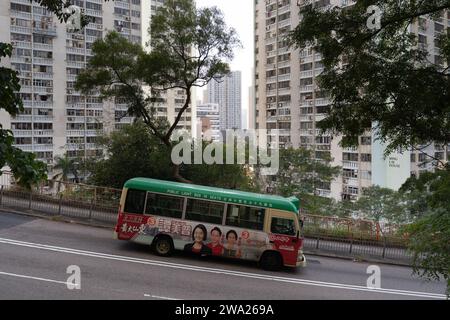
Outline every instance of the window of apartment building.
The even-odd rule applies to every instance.
[[[283,54],[278,56],[278,61],[280,62],[289,61],[291,56],[291,54],[289,53],[285,54]]]
[[[316,139],[316,143],[319,144],[330,144],[331,142],[331,137],[329,136],[317,136]]]
[[[343,173],[342,174],[344,178],[358,178],[358,170],[354,169],[343,169]]]
[[[280,89],[283,88],[290,88],[290,81],[282,81],[284,82],[280,82],[279,81],[278,86]]]
[[[367,136],[363,136],[362,138],[361,136],[361,145],[371,145],[371,142],[372,138]]]
[[[413,163],[417,162],[416,161],[416,154],[415,153],[411,153],[410,157],[410,161]]]
[[[330,111],[331,107],[332,106],[320,106],[316,107],[316,113],[319,114],[326,114]]]
[[[19,4],[15,3],[11,3],[11,10],[24,12],[31,13],[31,6],[29,5]]]
[[[52,44],[52,40],[53,38],[49,36],[37,34],[33,34],[33,42],[43,44]]]
[[[140,5],[141,4],[141,0],[133,0],[130,2],[134,5]]]
[[[84,128],[84,123],[67,123],[66,125],[66,129],[69,130],[83,130]]]
[[[268,78],[276,76],[276,70],[271,70],[266,72],[266,77]]]
[[[313,78],[307,78],[305,79],[300,79],[300,86],[305,86],[314,84],[313,83]]]
[[[287,12],[278,16],[279,21],[282,21],[290,18],[291,17],[290,13],[291,14],[290,10],[289,12]]]
[[[303,63],[305,64],[300,64],[300,71],[307,71],[312,70],[312,65],[313,67],[312,63]]]
[[[358,157],[359,158],[357,153],[343,153],[343,160],[346,161],[358,161]]]
[[[140,11],[135,10],[131,10],[131,15],[134,17],[140,18],[141,14]]]
[[[281,102],[290,102],[291,100],[291,95],[280,95],[278,101]]]
[[[268,58],[266,63],[269,64],[274,64],[275,62],[275,57],[270,57],[272,58]]]
[[[34,143],[37,144],[52,144],[53,142],[53,138],[51,137],[35,137],[34,139]]]
[[[52,130],[53,128],[53,124],[51,123],[33,123],[33,129],[38,130]]]
[[[19,145],[27,145],[32,144],[32,138],[30,137],[15,137],[14,140],[14,144]]]
[[[371,162],[372,159],[371,154],[362,153],[361,156],[361,161],[364,162]]]
[[[444,160],[445,158],[445,153],[443,152],[435,152],[435,153],[434,157],[439,160]]]
[[[66,142],[69,144],[83,144],[84,142],[84,137],[66,137]]]
[[[290,67],[282,67],[284,68],[279,68],[279,75],[290,74],[291,70]]]
[[[31,130],[32,128],[32,124],[30,123],[14,123],[14,121],[11,125],[12,130]]]
[[[102,10],[102,5],[97,3],[87,2],[86,3],[86,9],[88,9],[100,11]]]
[[[16,41],[31,42],[31,35],[19,34],[15,33],[11,33],[11,39],[12,41]]]
[[[419,160],[419,162],[423,162],[427,160],[427,156],[426,154],[420,153],[418,158]]]
[[[312,129],[313,127],[313,123],[311,122],[301,122],[300,124],[300,128],[301,130],[305,130]]]
[[[291,129],[291,123],[289,122],[280,122],[279,125],[279,129]]]

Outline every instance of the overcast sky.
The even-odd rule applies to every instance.
[[[247,110],[248,106],[248,90],[251,85],[252,74],[251,74],[254,61],[253,52],[254,52],[253,27],[254,18],[253,7],[253,0],[196,0],[197,7],[206,7],[217,6],[224,14],[227,25],[236,29],[243,46],[243,49],[236,50],[234,61],[231,62],[231,71],[242,71],[242,108]],[[198,90],[197,95],[198,99],[202,99],[203,95],[201,90]]]

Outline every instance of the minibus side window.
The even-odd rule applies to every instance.
[[[127,195],[125,205],[125,210],[124,208],[125,213],[138,214],[143,214],[144,210],[144,206],[146,193],[145,191],[130,189],[127,191]]]
[[[279,234],[291,236],[295,236],[296,235],[295,224],[294,220],[290,219],[283,218],[279,218],[273,217],[271,223],[271,232],[275,234]]]

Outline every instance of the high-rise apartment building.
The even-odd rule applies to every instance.
[[[310,48],[301,51],[292,49],[284,37],[300,23],[299,6],[313,3],[317,7],[353,5],[354,1],[342,0],[297,1],[293,0],[255,0],[255,60],[254,87],[256,112],[255,113],[255,128],[268,130],[268,143],[274,143],[277,137],[279,146],[305,147],[313,150],[317,159],[327,154],[334,159],[332,164],[343,167],[341,176],[331,183],[320,186],[317,191],[318,195],[342,199],[356,200],[363,189],[375,184],[396,189],[412,174],[431,169],[431,164],[425,165],[419,163],[427,157],[423,153],[405,151],[391,155],[388,159],[383,159],[384,146],[375,141],[374,133],[368,130],[367,134],[361,137],[359,148],[344,148],[339,147],[340,138],[320,134],[316,124],[324,118],[330,107],[329,95],[317,86],[317,77],[324,70],[321,55]],[[445,13],[437,20],[422,18],[410,26],[410,31],[419,35],[419,45],[428,47],[431,61],[444,65],[436,47],[436,37],[449,27],[449,14]],[[448,146],[439,146],[431,145],[422,151],[448,162],[449,157]],[[274,129],[278,129],[278,136],[270,131]]]
[[[147,30],[150,24],[150,18],[165,1],[147,0],[117,0],[113,1],[95,0],[73,0],[72,3],[82,9],[91,22],[82,31],[72,32],[52,14],[34,2],[26,0],[6,0],[0,2],[0,25],[3,31],[0,35],[0,42],[13,43],[14,49],[11,59],[3,59],[2,64],[18,71],[21,85],[20,95],[24,104],[24,111],[15,117],[11,117],[5,112],[0,111],[0,122],[4,128],[12,130],[15,138],[15,146],[23,150],[36,153],[37,158],[47,163],[51,174],[54,158],[67,152],[69,157],[90,157],[103,153],[96,143],[99,135],[117,129],[134,120],[127,116],[127,105],[119,99],[112,101],[103,101],[98,92],[85,96],[75,90],[74,86],[77,76],[86,66],[92,56],[92,45],[94,41],[105,36],[110,31],[115,30],[131,41],[145,46],[148,39]],[[171,90],[161,96],[161,101],[156,106],[158,116],[166,118],[172,124],[178,112],[183,106],[185,96],[183,90]],[[195,117],[191,113],[195,108],[195,104],[184,114],[177,128],[195,131]]]
[[[55,156],[66,153],[71,157],[79,156],[84,157],[94,156],[102,152],[95,143],[98,135],[105,131],[112,130],[125,123],[131,122],[131,118],[124,117],[127,107],[119,101],[102,101],[98,92],[85,96],[74,89],[76,77],[86,65],[92,56],[92,44],[96,39],[104,37],[108,31],[115,30],[131,41],[141,44],[142,34],[141,0],[123,0],[106,2],[102,0],[73,0],[73,4],[81,8],[91,21],[82,31],[72,32],[51,13],[41,7],[38,3],[25,0],[9,0],[0,2],[0,22],[3,31],[0,35],[0,41],[13,44],[14,50],[11,59],[5,59],[5,64],[13,69],[18,71],[21,85],[20,95],[24,104],[24,111],[12,118],[4,112],[0,117],[0,121],[4,127],[12,129],[15,139],[15,145],[23,150],[36,153],[38,158],[48,164],[50,170]]]
[[[241,104],[241,71],[234,71],[224,77],[220,81],[212,80],[209,82],[207,87],[208,103],[215,103],[219,105],[220,109],[220,126],[221,130],[232,129],[241,129],[242,127],[241,119],[242,115]]]
[[[199,140],[202,139],[208,141],[221,141],[220,122],[220,109],[218,104],[209,103],[207,104],[197,105],[197,133],[197,137]]]

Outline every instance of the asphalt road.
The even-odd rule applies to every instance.
[[[201,259],[178,252],[170,258],[162,258],[151,253],[148,247],[113,239],[111,230],[53,221],[0,212],[0,299],[139,299],[238,300],[259,299],[263,300],[286,299],[444,299],[445,282],[427,282],[413,276],[411,268],[388,265],[379,265],[381,277],[381,289],[370,289],[367,285],[369,263],[354,262],[347,260],[308,256],[308,266],[303,269],[285,269],[279,272],[269,272],[259,269],[255,263],[208,258]],[[66,272],[69,266],[78,266],[81,274],[80,289],[70,290],[67,286],[68,278],[72,275]]]

